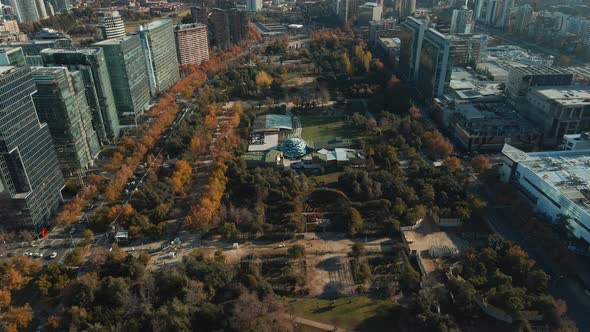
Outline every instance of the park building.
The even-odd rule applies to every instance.
[[[83,78],[80,71],[70,71],[64,67],[34,67],[32,77],[38,91],[33,96],[34,101],[40,121],[47,123],[55,146],[60,167],[65,176],[71,176],[91,167],[100,152],[100,144],[92,123],[92,117],[86,96]]]
[[[113,11],[111,12],[104,12],[102,16],[99,17],[97,26],[100,39],[105,39],[120,38],[126,36],[125,26],[124,22],[120,15],[118,11]]]
[[[172,87],[180,79],[174,33],[174,28],[171,19],[163,19],[139,26],[138,30],[141,40],[147,69],[151,95],[155,97]]]
[[[526,153],[506,143],[502,151],[503,155],[500,172],[503,181],[514,183],[522,194],[536,211],[547,216],[554,222],[564,219],[574,236],[590,243],[590,150],[573,150]]]
[[[64,179],[59,167],[58,161],[48,125],[39,121],[32,96],[36,91],[29,67],[1,66],[0,71],[0,223],[7,228],[17,228],[26,227],[40,231],[42,227],[48,224],[62,201],[61,191],[64,186]]]
[[[190,24],[185,24],[177,25],[174,30],[176,41],[176,45],[179,65],[199,65],[203,62],[209,60],[208,31],[206,26],[203,24],[194,23]]]
[[[149,83],[145,57],[140,38],[138,35],[131,35],[118,38],[109,39],[95,43],[93,46],[101,48],[103,51],[110,79],[114,99],[119,119],[120,125],[127,125],[136,124],[138,118],[141,117],[148,108],[151,100]]]
[[[108,143],[112,141],[118,137],[120,133],[120,126],[116,108],[107,66],[102,48],[71,48],[67,49],[46,49],[40,52],[44,63],[47,66],[66,67],[71,70],[81,70],[88,99],[92,114],[94,127],[101,142]]]

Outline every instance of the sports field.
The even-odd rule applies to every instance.
[[[301,124],[303,129],[302,134],[302,138],[307,141],[326,141],[338,138],[354,138],[354,130],[350,122],[343,117],[333,116],[301,116]]]

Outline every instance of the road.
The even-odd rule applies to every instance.
[[[287,315],[289,319],[293,322],[298,325],[303,325],[315,328],[316,329],[324,331],[334,331],[338,332],[338,331],[342,332],[347,331],[352,332],[352,330],[347,329],[338,327],[333,325],[327,324],[320,322],[300,317],[289,315]]]

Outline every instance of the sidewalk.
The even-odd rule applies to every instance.
[[[291,320],[295,323],[303,325],[312,327],[320,330],[327,331],[340,331],[345,332],[343,331],[353,332],[353,330],[351,330],[339,327],[333,325],[327,324],[312,320],[301,317],[299,317],[290,315],[289,318]]]

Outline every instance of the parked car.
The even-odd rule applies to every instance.
[[[57,256],[57,252],[52,252],[50,256],[49,255],[49,259],[55,259]]]

